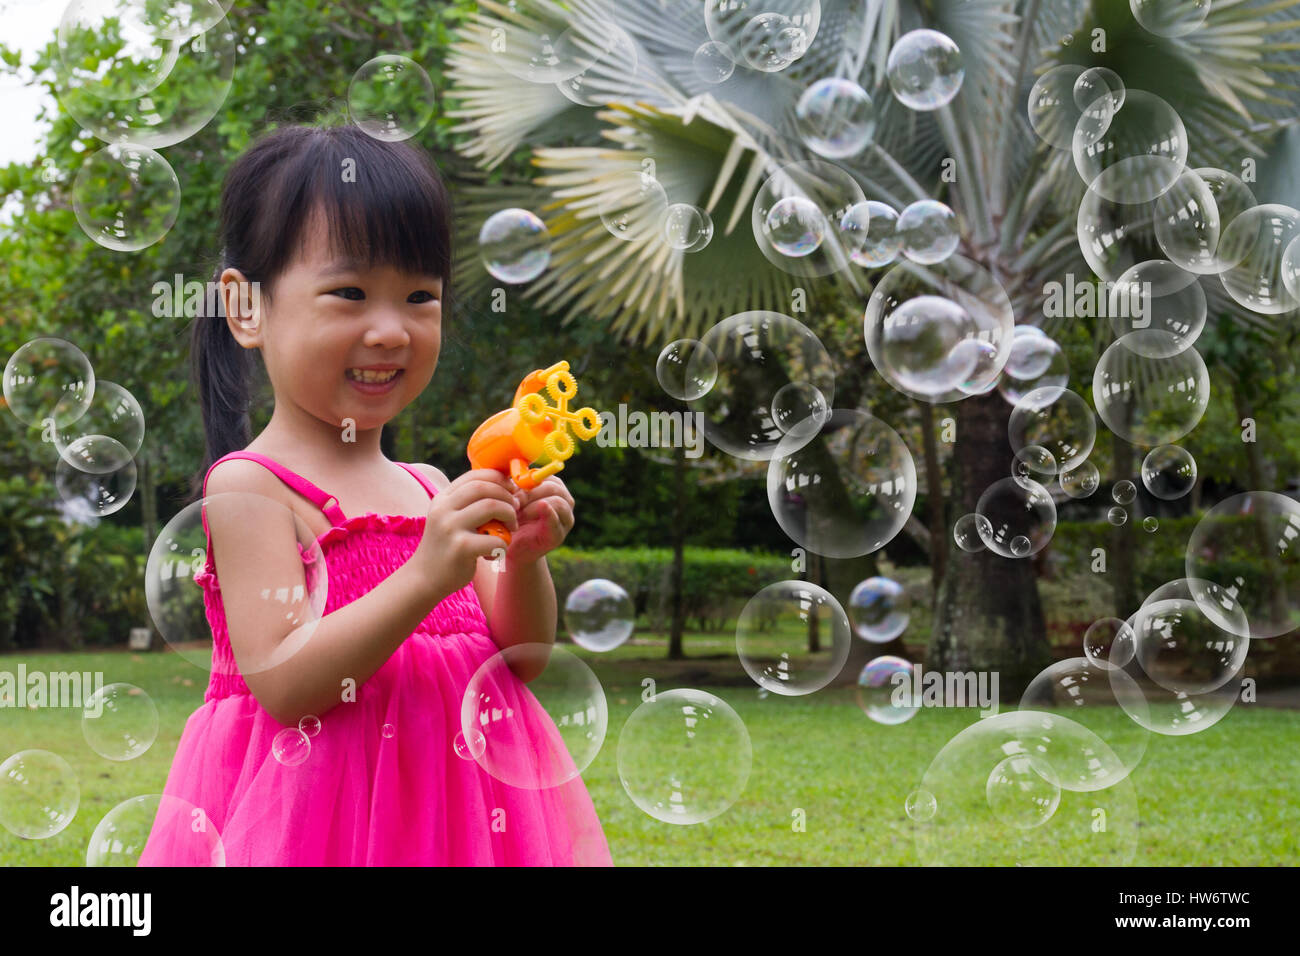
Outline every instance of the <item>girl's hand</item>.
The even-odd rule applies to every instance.
[[[518,530],[513,533],[511,543],[507,551],[507,559],[522,562],[535,561],[562,544],[575,523],[573,497],[559,476],[551,475],[530,491],[516,491],[515,496],[518,509]]]

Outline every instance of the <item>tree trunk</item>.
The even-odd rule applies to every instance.
[[[970,555],[957,549],[951,535],[944,534],[950,552],[947,570],[936,601],[934,630],[931,636],[925,667],[932,670],[998,672],[1000,692],[1005,699],[1018,699],[1025,686],[1051,659],[1032,561],[1006,558],[988,550]],[[1006,436],[1011,407],[996,393],[968,398],[957,405],[957,438],[954,454],[953,509],[962,514],[974,512],[980,496],[988,486],[1008,476],[1011,455]]]
[[[938,456],[937,442],[934,430],[932,406],[928,402],[916,401],[921,415],[921,427],[926,474],[929,527],[931,538],[930,558],[933,593],[937,594],[946,570],[948,551],[941,543],[947,538],[945,523],[943,488]]]
[[[815,613],[808,616],[808,653],[813,654],[819,653],[821,649],[820,632],[820,616]],[[824,560],[821,555],[813,554],[811,558],[811,565],[808,570],[807,578],[814,583],[821,587],[825,588],[825,579]]]
[[[686,518],[685,509],[686,484],[685,480],[686,466],[685,448],[679,446],[675,451],[674,476],[674,518],[672,530],[673,557],[670,584],[670,596],[672,615],[668,649],[668,659],[679,660],[684,658],[683,643],[685,620],[685,605],[683,589],[684,571],[684,550]]]
[[[147,443],[141,450],[138,456],[139,482],[139,492],[141,496],[141,521],[143,536],[143,544],[146,561],[159,532],[157,503],[156,480],[151,453]],[[154,622],[152,614],[146,613],[143,624],[148,627],[150,634],[149,650],[158,650],[162,645],[162,637]]]
[[[1137,586],[1133,540],[1134,529],[1129,525],[1136,520],[1136,500],[1125,508],[1130,512],[1129,521],[1122,525],[1112,526],[1110,535],[1111,553],[1106,572],[1110,579],[1114,604],[1114,617],[1124,621],[1138,609]],[[1136,474],[1137,461],[1134,447],[1126,441],[1112,433],[1112,451],[1115,481],[1129,479]]]

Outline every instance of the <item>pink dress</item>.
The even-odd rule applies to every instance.
[[[461,726],[462,698],[475,671],[498,652],[472,583],[442,600],[374,675],[356,687],[356,702],[343,702],[323,714],[305,761],[289,766],[272,753],[272,741],[283,728],[252,696],[234,661],[209,538],[207,565],[194,579],[203,588],[206,614],[214,639],[211,676],[204,703],[188,718],[165,787],[163,805],[199,807],[220,837],[226,865],[612,865],[609,849],[587,790],[577,774],[548,777],[568,781],[543,789],[517,787],[496,778],[475,760],[459,757],[453,744]],[[255,460],[321,508],[334,527],[318,538],[328,571],[326,615],[359,598],[408,560],[420,542],[426,518],[373,514],[345,518],[333,497],[267,457],[241,450],[223,457]],[[525,684],[498,667],[490,689],[544,761],[573,763],[552,720]],[[160,810],[139,865],[188,865],[198,862],[189,820],[164,822]],[[403,464],[432,497],[438,492],[418,470]]]

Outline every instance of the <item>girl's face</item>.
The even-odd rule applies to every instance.
[[[264,317],[259,343],[278,406],[283,401],[341,429],[350,418],[358,431],[378,428],[394,418],[424,390],[434,374],[440,349],[442,281],[437,277],[399,272],[387,265],[368,270],[363,263],[352,263],[331,251],[322,217],[314,216],[308,226],[304,248],[276,280],[272,303],[263,298]]]

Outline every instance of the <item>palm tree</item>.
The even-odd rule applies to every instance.
[[[1296,0],[1217,0],[1201,29],[1175,40],[1152,35],[1136,23],[1125,0],[821,0],[819,25],[801,57],[777,73],[738,67],[724,83],[710,84],[693,67],[694,52],[708,40],[704,0],[513,0],[508,4],[482,0],[478,17],[462,28],[449,61],[464,156],[492,169],[527,143],[540,174],[531,183],[484,186],[463,206],[475,223],[504,204],[529,206],[544,218],[552,237],[551,267],[528,290],[536,305],[599,323],[631,343],[659,344],[700,334],[727,316],[754,308],[788,312],[793,290],[813,283],[772,267],[755,244],[747,220],[755,192],[767,177],[788,163],[814,158],[797,135],[794,105],[810,83],[830,75],[853,80],[871,95],[879,116],[873,142],[858,155],[838,160],[870,197],[899,208],[917,199],[942,196],[962,223],[959,253],[988,269],[1009,294],[1017,319],[1053,328],[1042,315],[1045,282],[1069,274],[1092,278],[1076,233],[1076,214],[1085,189],[1068,152],[1051,149],[1035,137],[1026,118],[1029,88],[1045,70],[1064,63],[1109,67],[1132,89],[1148,90],[1176,108],[1191,141],[1187,165],[1240,169],[1243,159],[1264,156],[1271,139],[1297,116],[1295,89],[1278,80],[1295,62]],[[1005,688],[1023,685],[1048,656],[1043,618],[1031,562],[959,552],[945,533],[949,548],[926,665],[932,668],[998,670]],[[655,242],[629,243],[612,236],[596,215],[598,201],[650,165],[670,198],[707,209],[717,229],[706,249],[689,255]],[[1007,403],[996,393],[964,399],[949,409],[958,427],[946,521],[974,510],[981,491],[1007,474]],[[965,81],[955,100],[934,112],[912,112],[892,98],[886,80],[886,57],[900,34],[925,26],[951,36],[963,53]],[[558,38],[569,27],[565,41],[591,64],[565,93],[556,83],[529,83],[502,66],[522,38]],[[816,280],[806,292],[826,314],[861,308],[880,272],[851,267]],[[1277,322],[1246,312],[1207,282],[1213,312],[1271,333]],[[773,0],[750,7],[783,11],[817,4]],[[1103,320],[1093,336],[1100,351],[1111,333]],[[470,272],[463,281],[482,287],[487,276]]]

